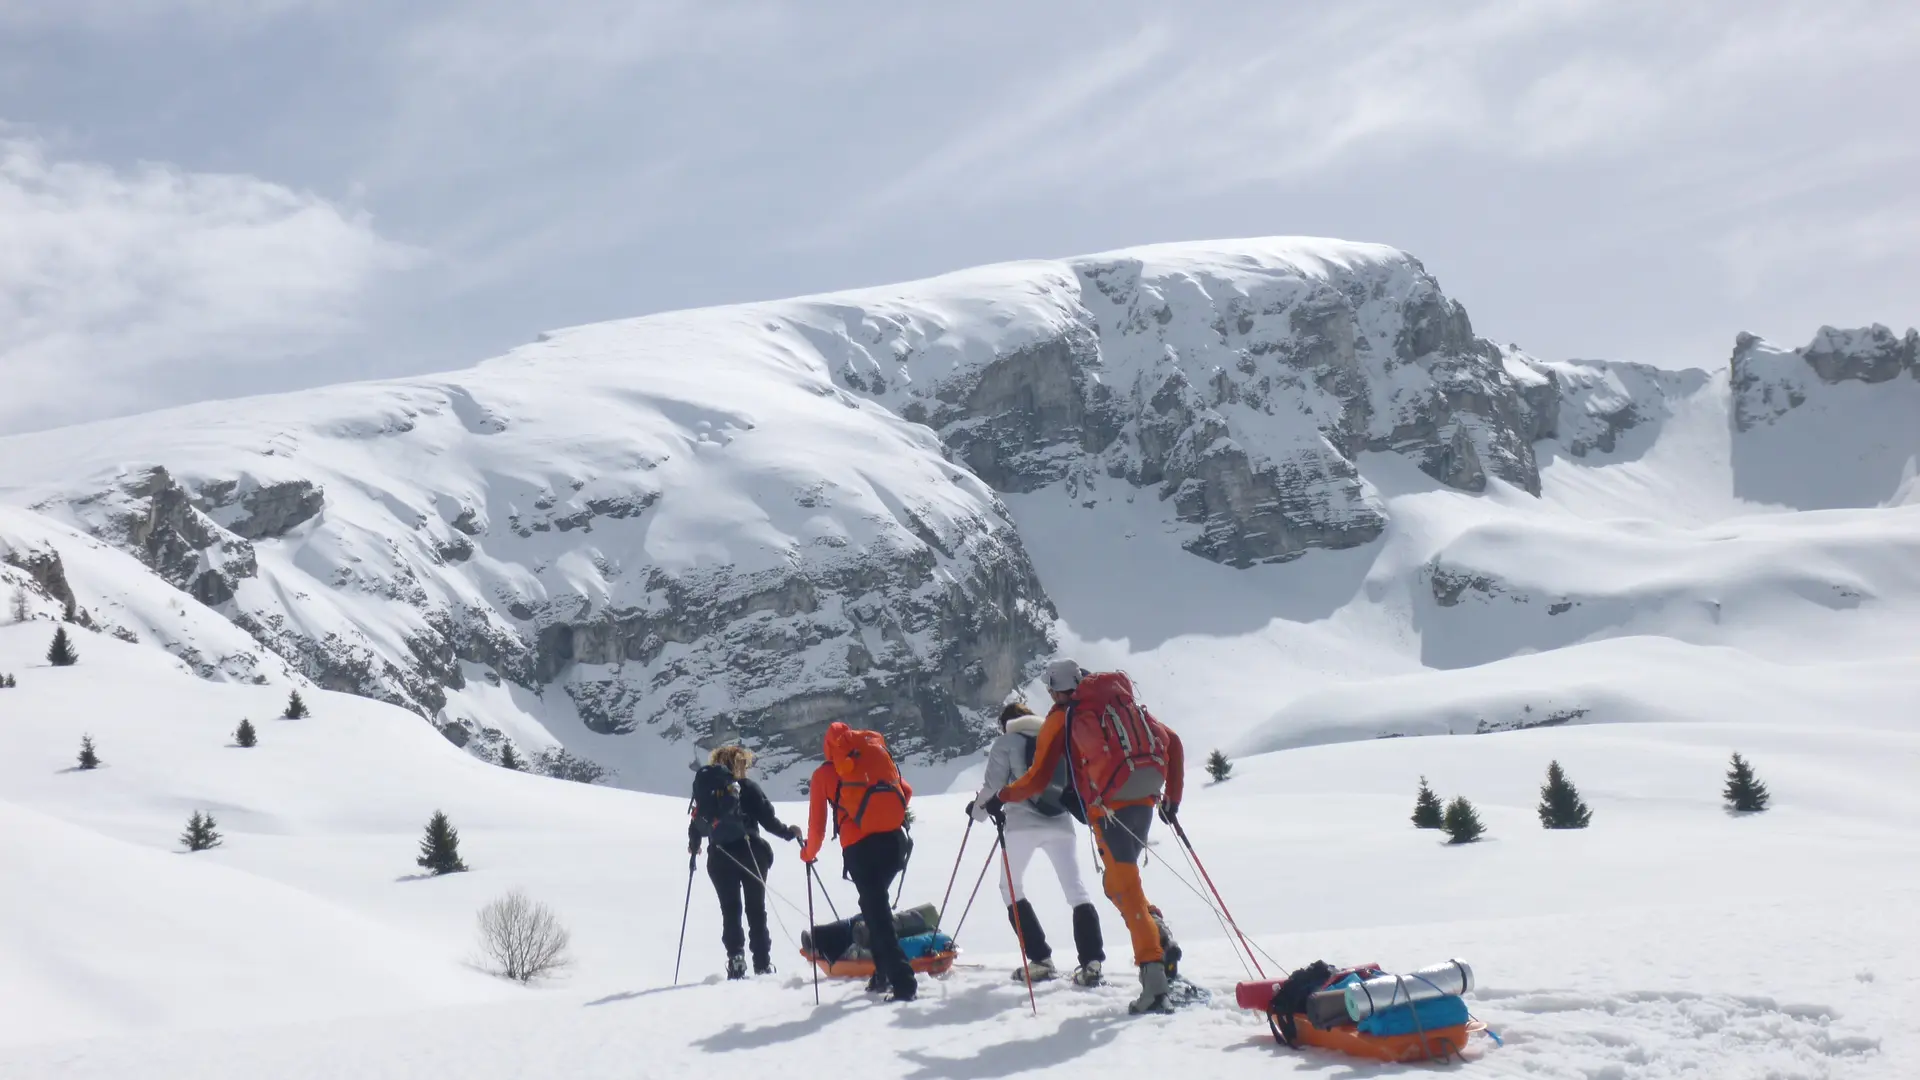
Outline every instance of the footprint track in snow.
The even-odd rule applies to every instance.
[[[1481,1052],[1490,1072],[1501,1075],[1578,1080],[1659,1080],[1706,1078],[1714,1080],[1831,1080],[1868,1075],[1880,1040],[1836,1029],[1834,1010],[1818,1005],[1780,1004],[1769,998],[1666,992],[1640,992],[1603,996],[1554,991],[1477,991],[1478,1014],[1505,1040],[1504,1048]]]

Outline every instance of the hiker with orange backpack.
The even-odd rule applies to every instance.
[[[1175,821],[1184,785],[1184,755],[1180,739],[1136,702],[1131,681],[1121,672],[1087,673],[1072,659],[1058,659],[1047,667],[1046,682],[1055,704],[1039,731],[1031,768],[985,803],[989,812],[998,812],[1001,805],[1029,799],[1044,792],[1063,758],[1067,763],[1070,784],[1093,830],[1102,862],[1104,891],[1125,919],[1140,975],[1141,995],[1128,1006],[1132,1013],[1167,1012],[1170,969],[1178,958],[1163,945],[1164,924],[1144,892],[1138,864],[1156,808],[1163,821]]]
[[[869,992],[889,991],[887,1001],[911,1001],[917,996],[917,979],[896,938],[890,896],[892,881],[904,870],[912,844],[903,827],[913,788],[902,778],[879,732],[855,730],[837,721],[829,726],[824,739],[824,762],[811,774],[809,825],[801,857],[811,870],[826,839],[827,814],[831,807],[834,829],[842,847],[844,874],[856,887],[875,969],[867,988]]]

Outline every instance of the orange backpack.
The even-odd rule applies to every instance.
[[[897,830],[904,826],[908,796],[903,788],[899,771],[888,751],[884,737],[879,732],[853,729],[836,722],[829,729],[826,745],[827,758],[833,766],[839,782],[832,798],[835,809],[835,835],[846,825],[866,835]]]

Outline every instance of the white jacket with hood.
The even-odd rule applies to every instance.
[[[975,799],[974,820],[987,821],[987,815],[980,807],[991,797],[1026,771],[1026,746],[1028,738],[1037,736],[1043,725],[1043,717],[1023,714],[1009,721],[1003,732],[990,747],[981,788]],[[1064,813],[1054,816],[1043,815],[1026,802],[1005,804],[1007,831],[1046,830],[1073,831],[1074,818]]]

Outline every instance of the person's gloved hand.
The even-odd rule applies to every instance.
[[[988,798],[981,808],[987,816],[991,818],[997,826],[1005,826],[1004,802],[996,795]]]
[[[1164,822],[1170,825],[1177,824],[1178,803],[1163,801],[1158,804],[1157,810],[1159,818]]]
[[[971,821],[983,821],[988,819],[984,809],[976,805],[977,800],[970,800],[966,805],[965,810],[966,814]]]
[[[690,837],[688,850],[690,855],[696,856],[700,854],[701,848],[701,840],[697,837]]]
[[[788,826],[786,837],[789,840],[797,843],[804,841],[804,832],[797,826]]]

